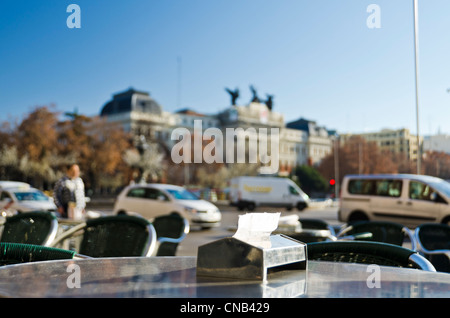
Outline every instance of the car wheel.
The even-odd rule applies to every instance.
[[[441,223],[444,224],[449,225],[450,227],[450,216],[448,216],[444,218]]]
[[[239,200],[237,204],[237,208],[239,211],[243,211],[246,207],[246,206],[245,202],[240,201]]]
[[[297,205],[297,210],[302,211],[306,208],[306,203],[302,202],[298,202]]]
[[[249,203],[247,204],[247,208],[249,211],[253,211],[255,208],[255,204],[253,203]]]
[[[368,221],[369,219],[367,215],[365,213],[360,211],[356,211],[351,214],[348,219],[348,223],[353,223],[359,221]]]

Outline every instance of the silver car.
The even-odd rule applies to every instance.
[[[52,198],[48,196],[41,191],[33,187],[24,185],[20,187],[8,187],[6,188],[0,187],[0,210],[7,211],[19,212],[38,211],[47,211],[56,212],[57,208]]]
[[[191,225],[199,225],[203,228],[209,228],[219,226],[221,219],[221,213],[215,205],[207,201],[201,199],[184,188],[176,185],[160,184],[137,184],[128,186],[122,190],[115,202],[113,214],[137,214],[147,219],[151,219],[161,215],[176,213],[189,220]]]

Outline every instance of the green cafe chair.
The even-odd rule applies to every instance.
[[[190,230],[190,228],[188,220],[182,217],[177,214],[170,214],[157,217],[152,221],[152,224],[156,230],[157,240],[156,256],[175,256],[179,243],[186,237]]]
[[[33,212],[22,212],[6,218],[1,234],[0,242],[6,242],[30,244],[47,246],[51,245],[57,234],[58,228],[58,221],[56,216],[52,212],[37,211]]]
[[[308,260],[352,263],[369,264],[374,264],[382,266],[390,266],[419,269],[429,271],[436,271],[433,265],[426,259],[418,253],[412,250],[396,245],[380,242],[358,241],[327,241],[307,244],[307,252]]]
[[[81,237],[78,249],[78,253],[95,258],[102,257],[120,257],[143,256],[151,256],[155,250],[156,244],[156,232],[152,224],[147,220],[139,216],[123,215],[116,215],[112,216],[104,216],[87,220],[75,226],[59,235],[53,243],[53,246],[57,246],[66,239],[70,239],[77,236]]]
[[[446,224],[432,223],[426,223],[418,226],[415,230],[415,237],[417,244],[417,248],[418,252],[430,261],[438,271],[450,273],[450,226]]]
[[[4,242],[0,242],[0,266],[13,265],[22,263],[44,261],[65,259],[86,258],[82,255],[80,255],[73,251],[66,250],[55,248],[39,245],[16,243]]]
[[[381,242],[401,246],[408,240],[410,241],[412,250],[416,250],[414,235],[408,228],[398,223],[385,221],[359,221],[351,224],[344,228],[338,233],[337,238],[339,240],[357,240]]]

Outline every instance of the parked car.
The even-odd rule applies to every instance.
[[[128,186],[121,191],[116,200],[113,211],[114,214],[137,214],[147,219],[152,219],[161,215],[176,213],[189,220],[191,225],[199,225],[203,228],[209,228],[219,226],[221,219],[221,213],[215,205],[198,197],[184,188],[176,185],[158,184],[136,184]]]
[[[12,184],[12,183],[7,184],[2,182],[0,185],[0,209],[6,211],[6,210],[18,212],[39,211],[47,211],[56,212],[57,208],[52,198],[46,195],[46,194],[39,190],[30,186],[29,184],[23,183]]]
[[[362,220],[381,220],[397,222],[410,227],[414,227],[422,223],[433,222],[450,224],[450,184],[442,179],[430,176],[406,174],[382,174],[378,175],[348,175],[343,178],[339,214],[339,220],[345,222],[352,222]]]
[[[27,183],[19,181],[0,181],[0,188],[9,188],[26,187],[31,187],[31,185]]]
[[[204,188],[206,189],[188,189],[188,191],[192,193],[198,197],[205,200],[212,202],[216,202],[218,200],[217,193],[214,189]]]

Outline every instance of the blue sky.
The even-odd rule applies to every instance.
[[[23,118],[34,107],[53,103],[60,112],[73,111],[76,107],[81,114],[96,115],[113,94],[131,88],[147,91],[169,112],[188,107],[203,113],[214,113],[229,107],[230,99],[224,88],[239,88],[241,96],[237,103],[244,105],[251,101],[249,86],[253,85],[262,99],[268,94],[274,95],[274,110],[283,114],[287,122],[303,117],[341,133],[375,131],[385,128],[407,128],[416,133],[416,113],[414,77],[413,0],[133,0],[125,1],[103,0],[44,0],[40,1],[2,0],[0,4],[0,121]],[[419,0],[419,113],[421,134],[450,133],[450,95],[447,91],[450,85],[450,0]],[[81,29],[68,29],[66,7],[73,2],[81,7]],[[366,10],[371,3],[380,7],[381,29],[370,29],[365,22],[370,15]],[[178,59],[181,59],[181,78],[178,71]],[[181,83],[180,95],[178,88],[179,79]]]

